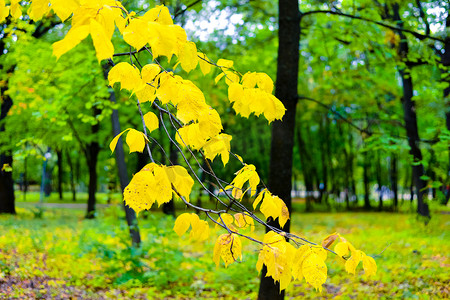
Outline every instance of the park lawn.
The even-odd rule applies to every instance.
[[[17,216],[0,215],[0,298],[36,298],[51,299],[58,297],[125,299],[202,298],[256,299],[259,279],[255,266],[257,258],[257,245],[243,240],[243,261],[229,266],[216,268],[212,260],[212,255],[215,239],[220,233],[211,231],[211,239],[204,243],[191,243],[187,238],[181,239],[172,231],[173,219],[158,212],[150,212],[145,220],[142,213],[139,221],[143,241],[141,249],[130,248],[126,225],[120,206],[101,208],[97,220],[84,220],[84,209],[45,209],[43,219],[38,219],[30,208],[19,207]],[[450,214],[435,212],[427,227],[418,221],[413,214],[375,213],[294,213],[292,231],[317,243],[327,235],[336,231],[342,234],[358,248],[375,257],[378,265],[378,274],[373,278],[365,278],[360,265],[356,276],[345,273],[342,263],[330,254],[327,260],[328,278],[321,294],[303,282],[294,282],[287,291],[288,298],[328,298],[403,299],[407,298],[432,299],[449,297],[450,262],[449,258],[450,248],[448,229],[450,224]],[[260,236],[264,233],[260,228],[254,235]]]

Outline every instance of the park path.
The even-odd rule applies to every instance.
[[[45,202],[41,205],[45,208],[60,208],[79,209],[87,209],[87,203],[45,203]],[[16,205],[22,207],[36,207],[40,205],[40,203],[38,202],[16,202]],[[96,208],[101,208],[108,207],[116,204],[96,204]]]

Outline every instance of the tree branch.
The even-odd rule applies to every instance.
[[[372,20],[364,17],[357,16],[337,11],[325,10],[317,10],[313,11],[309,11],[304,13],[300,12],[300,18],[310,15],[323,13],[324,14],[329,14],[336,15],[353,19],[355,19],[367,22],[381,26],[390,29],[394,31],[399,31],[409,33],[420,40],[429,39],[442,42],[445,42],[445,40],[441,38],[435,37],[428,34],[422,34],[418,32],[411,30],[402,28],[381,22]]]

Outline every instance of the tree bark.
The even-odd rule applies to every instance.
[[[97,179],[97,168],[98,154],[100,150],[99,144],[95,138],[94,141],[90,142],[86,147],[86,157],[88,166],[89,174],[88,197],[88,201],[86,218],[95,218],[96,203]],[[97,135],[100,126],[98,122],[92,126],[92,134]],[[96,116],[101,113],[100,109],[94,106],[93,111],[93,115]]]
[[[123,146],[122,137],[120,137],[115,150],[115,155],[122,195],[124,190],[129,183],[127,168]],[[133,247],[140,247],[141,239],[139,230],[138,223],[135,211],[128,206],[123,201],[123,205],[131,239]],[[115,108],[112,113],[111,117],[113,136],[117,136],[121,132],[118,112]],[[114,91],[111,89],[109,90],[110,102],[116,103],[116,99]],[[105,64],[103,67],[104,75],[106,79],[109,71],[109,67]]]
[[[292,167],[292,157],[293,153],[296,107],[298,96],[298,92],[297,88],[298,82],[299,49],[300,35],[300,22],[299,5],[298,0],[279,0],[279,22],[278,39],[279,41],[277,63],[277,74],[275,92],[275,96],[284,104],[287,109],[282,121],[274,121],[272,127],[271,150],[268,184],[272,193],[284,200],[290,213],[291,211]],[[275,283],[271,277],[266,277],[267,270],[264,266],[262,271],[258,299],[263,300],[268,299],[273,300],[280,299],[284,299],[284,290],[280,292],[279,282]],[[289,233],[290,221],[288,220],[283,229]],[[271,225],[280,227],[280,225],[272,220],[268,220]]]
[[[62,166],[63,164],[63,152],[60,150],[56,150],[57,156],[58,175],[58,187],[59,199],[62,200],[63,200],[63,192],[62,188],[63,174]]]
[[[75,178],[74,171],[75,173],[74,168],[71,158],[70,152],[68,150],[67,153],[67,160],[70,170],[70,180],[72,196],[72,201],[76,202],[76,190],[74,176]]]
[[[397,156],[393,153],[390,158],[390,176],[391,188],[393,195],[393,207],[394,211],[398,211],[398,179],[397,160]]]
[[[446,106],[446,127],[450,132],[450,75],[448,73],[445,79],[448,85],[443,92],[444,102]],[[442,64],[447,67],[450,66],[450,34],[445,37],[445,43],[444,47],[445,51],[442,57]],[[447,205],[449,201],[450,197],[450,145],[448,148],[449,161],[446,184],[445,185],[445,197],[442,203],[443,205]],[[446,29],[448,30],[450,27],[450,14],[448,14],[446,20]]]
[[[422,160],[422,155],[419,144],[420,140],[418,130],[415,103],[412,98],[413,96],[413,84],[409,68],[406,67],[398,70],[402,80],[403,92],[403,96],[402,101],[404,113],[404,118],[408,140],[410,148],[410,153],[413,157],[414,161],[413,170],[413,174],[415,190],[415,194],[417,195],[418,204],[417,211],[419,215],[429,218],[430,214],[428,206],[424,199],[424,194],[426,186],[426,182],[421,178],[424,174],[424,168],[421,162]],[[399,54],[402,59],[407,59],[409,49],[407,40],[403,33],[399,31],[399,35],[401,40],[399,44]],[[393,3],[393,19],[397,22],[399,27],[403,29],[403,23],[400,17],[398,3]]]

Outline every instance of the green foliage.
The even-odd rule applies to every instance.
[[[15,277],[24,282],[28,280],[42,284],[42,288],[20,287],[13,288],[9,297],[23,297],[40,290],[42,297],[64,293],[75,296],[82,292],[89,298],[109,297],[166,298],[255,298],[259,279],[255,266],[257,245],[244,241],[244,247],[250,250],[245,252],[242,262],[217,271],[211,258],[214,239],[207,241],[204,246],[180,240],[171,229],[174,219],[152,212],[147,219],[139,219],[143,242],[142,249],[130,248],[127,229],[121,208],[114,206],[100,211],[98,220],[83,220],[84,210],[46,209],[45,219],[34,219],[29,209],[19,208],[18,216],[0,216],[0,286]],[[293,214],[292,232],[298,232],[318,239],[335,230],[341,232],[352,241],[355,246],[372,250],[380,268],[372,284],[367,282],[362,272],[350,277],[344,273],[344,265],[335,260],[329,268],[330,276],[323,288],[322,297],[354,298],[364,294],[367,299],[442,298],[448,297],[446,269],[449,263],[448,233],[445,229],[450,221],[447,213],[438,213],[436,205],[431,222],[426,227],[412,215],[404,214],[376,213]],[[287,295],[315,299],[318,293],[305,283],[298,283],[287,289]],[[4,297],[6,289],[0,291],[0,297]],[[123,221],[117,226],[117,217]],[[256,232],[261,237],[264,232]]]

